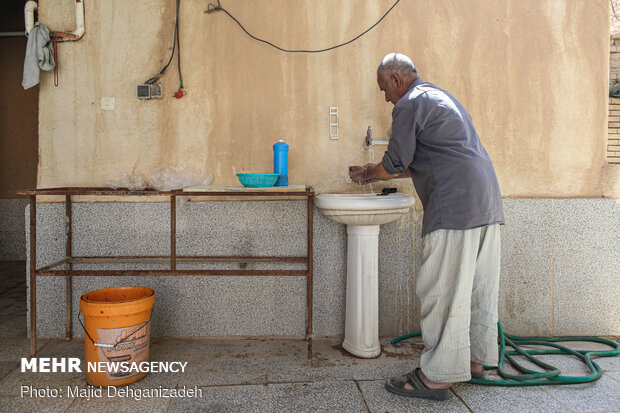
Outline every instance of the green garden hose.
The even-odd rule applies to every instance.
[[[501,325],[498,321],[499,349],[499,360],[497,369],[499,373],[505,380],[492,380],[472,378],[470,382],[476,384],[498,386],[522,386],[556,384],[573,384],[590,382],[599,379],[602,374],[602,369],[590,358],[597,357],[620,356],[620,344],[610,340],[596,337],[576,336],[550,337],[522,337],[504,333]],[[587,376],[563,376],[558,368],[543,362],[532,355],[548,355],[550,354],[562,354],[575,356],[585,363],[590,370],[591,374]],[[564,341],[581,341],[602,343],[610,346],[614,350],[602,351],[576,350],[554,343]],[[546,371],[542,372],[531,370],[520,365],[512,356],[523,356]],[[525,374],[517,375],[509,374],[504,369],[505,360],[509,361],[513,367]],[[392,339],[391,344],[413,337],[420,336],[421,331]],[[551,347],[553,349],[521,349],[521,345],[533,345]],[[496,367],[484,366],[485,371]],[[506,351],[506,345],[514,349]]]

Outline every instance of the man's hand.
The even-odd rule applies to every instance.
[[[364,185],[375,182],[380,180],[376,177],[375,177],[373,172],[376,166],[374,163],[369,163],[363,166],[349,166],[349,175],[352,181],[360,185]]]

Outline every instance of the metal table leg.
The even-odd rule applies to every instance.
[[[66,325],[65,340],[70,342],[72,335],[72,275],[65,275],[65,289],[66,295],[65,299],[66,309]],[[72,253],[72,224],[71,220],[72,214],[72,204],[71,195],[66,195],[66,200],[65,204],[66,208],[66,258],[70,260]],[[66,262],[66,270],[71,270],[71,262]]]
[[[170,199],[170,207],[171,229],[171,246],[170,244],[171,252],[171,256],[170,267],[171,271],[176,271],[176,196],[171,194]]]
[[[30,292],[30,329],[31,357],[34,357],[36,353],[36,273],[35,275],[36,269],[36,195],[31,195],[30,198],[30,272],[29,276],[30,280],[29,288]]]
[[[308,220],[307,229],[307,276],[307,324],[306,337],[308,344],[308,364],[312,366],[312,343],[313,325],[312,327],[313,317],[312,313],[313,307],[313,197],[308,195],[308,203],[307,201],[308,209],[307,216]]]

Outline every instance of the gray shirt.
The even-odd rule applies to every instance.
[[[424,209],[423,236],[438,229],[468,229],[504,222],[504,216],[500,190],[492,163],[475,130],[470,116],[462,105],[450,94],[430,83],[417,79],[409,87],[406,93],[397,103],[392,112],[392,135],[382,161],[386,171],[391,174],[401,173],[408,168]]]

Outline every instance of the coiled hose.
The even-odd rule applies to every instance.
[[[498,321],[499,351],[499,360],[497,369],[499,373],[505,380],[492,380],[472,378],[470,382],[476,384],[495,386],[520,386],[570,384],[584,383],[594,381],[601,377],[602,371],[598,364],[592,361],[592,357],[607,357],[620,355],[620,344],[610,340],[596,337],[578,336],[546,337],[523,337],[504,333],[501,325]],[[548,355],[551,354],[561,354],[575,356],[585,363],[590,370],[591,374],[584,376],[568,376],[562,375],[559,369],[538,359],[533,355]],[[556,343],[565,341],[581,341],[603,343],[613,348],[613,350],[604,351],[574,350]],[[513,356],[522,356],[546,371],[542,372],[531,370],[518,363]],[[504,369],[505,360],[509,361],[515,369],[523,373],[519,375],[508,374]],[[421,335],[420,331],[393,339],[390,343],[394,344],[403,340]],[[522,349],[522,345],[533,345],[551,347],[553,349]],[[484,366],[485,371],[496,367]],[[512,347],[514,350],[506,350],[506,346]]]

